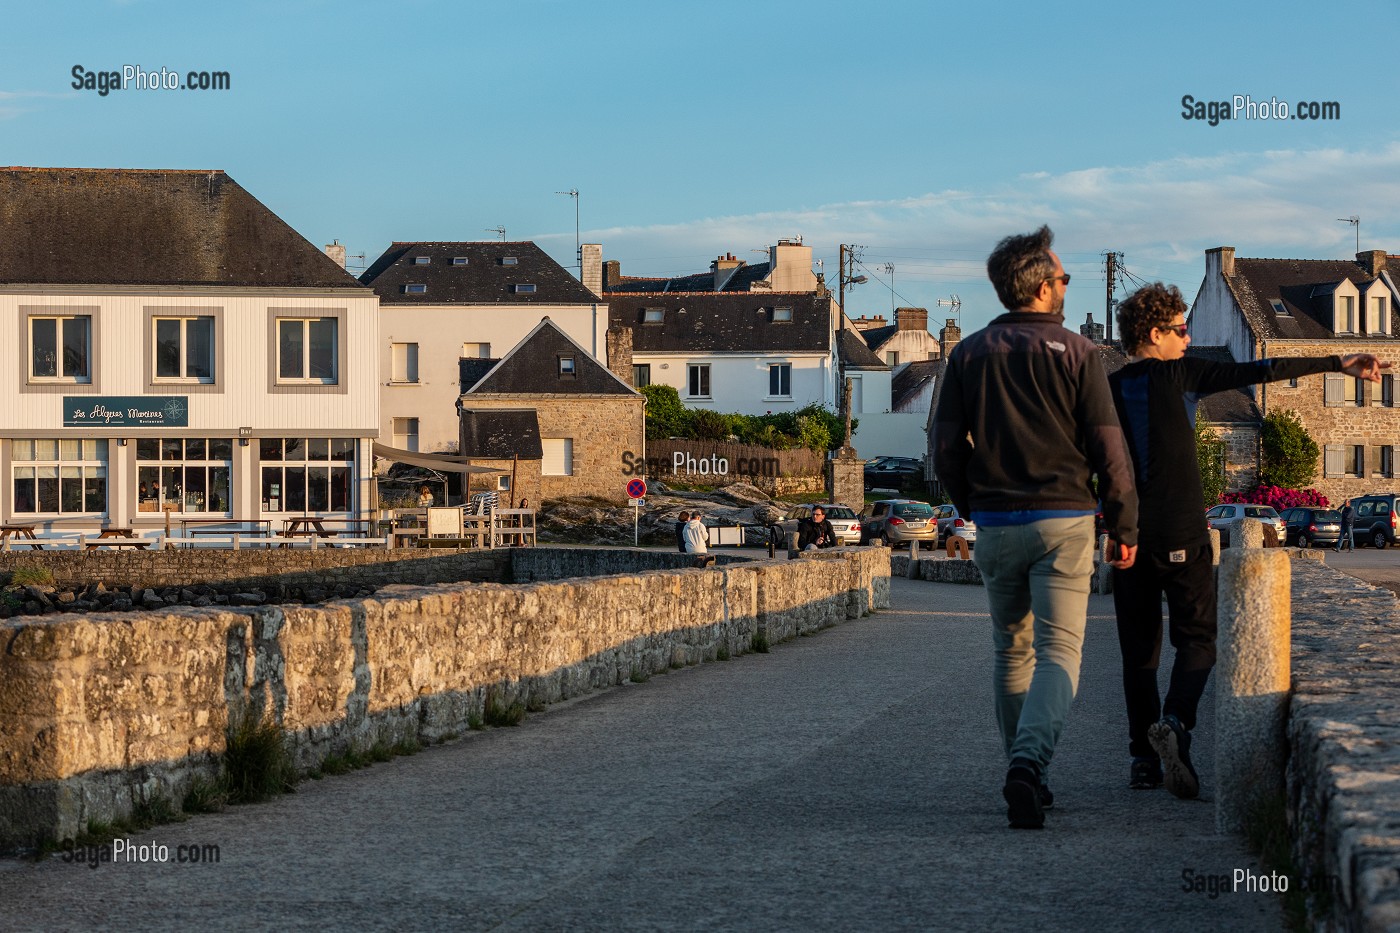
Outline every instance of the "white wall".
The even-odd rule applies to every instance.
[[[927,412],[912,413],[879,413],[861,414],[854,435],[854,445],[860,457],[871,460],[877,456],[901,456],[919,458],[925,457],[927,443],[926,426]]]
[[[380,434],[391,443],[394,417],[419,418],[419,450],[433,452],[457,449],[459,442],[456,406],[460,385],[459,360],[463,343],[489,343],[491,357],[503,358],[546,316],[606,366],[606,333],[608,316],[606,304],[557,306],[512,304],[508,305],[424,306],[385,305],[381,307],[378,365],[381,406]],[[418,384],[391,384],[391,350],[393,343],[418,343]]]
[[[650,364],[652,383],[669,385],[676,388],[685,406],[746,414],[794,411],[812,403],[830,404],[832,376],[829,357],[825,355],[683,355],[634,353],[633,364]],[[693,399],[687,395],[688,366],[692,363],[710,364],[711,399]],[[769,397],[769,364],[791,363],[791,399]]]

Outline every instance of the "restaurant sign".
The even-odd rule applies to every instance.
[[[187,396],[144,396],[122,397],[78,396],[64,398],[64,427],[188,427]]]

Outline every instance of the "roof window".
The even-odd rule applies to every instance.
[[[451,263],[454,266],[466,266],[468,263],[468,258],[464,256],[456,256],[452,258]]]
[[[427,256],[415,256],[412,264],[419,265],[429,265],[431,262],[431,257]]]
[[[516,284],[514,287],[514,292],[518,294],[533,294],[536,292],[537,288],[535,284]]]
[[[518,265],[518,258],[513,256],[506,256],[501,258],[501,264],[504,266],[514,266]]]
[[[790,307],[776,307],[773,309],[772,320],[775,322],[791,322],[793,319],[793,309]]]
[[[426,284],[418,283],[412,283],[404,285],[404,292],[407,294],[421,294],[426,293],[427,289]]]
[[[662,323],[664,320],[664,309],[660,308],[646,308],[643,312],[643,323]]]
[[[1283,302],[1277,299],[1275,299],[1270,302],[1275,313],[1280,316],[1292,316]]]
[[[575,363],[575,358],[572,356],[559,356],[558,361],[559,376],[572,376],[576,374]]]

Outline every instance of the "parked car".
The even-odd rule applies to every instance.
[[[873,502],[860,517],[861,525],[860,540],[862,544],[879,541],[889,546],[916,541],[922,546],[937,547],[938,529],[930,504],[907,499],[886,499]]]
[[[1357,544],[1367,544],[1380,549],[1397,543],[1397,500],[1400,496],[1393,493],[1376,493],[1352,498],[1351,502],[1355,510],[1354,521],[1354,539]]]
[[[1340,537],[1341,515],[1338,510],[1307,507],[1301,507],[1286,510],[1280,515],[1286,526],[1285,544],[1305,549],[1315,545],[1326,546],[1334,546]]]
[[[937,505],[933,509],[938,531],[938,540],[945,542],[950,535],[962,538],[967,542],[969,548],[974,547],[977,535],[977,529],[975,523],[969,518],[964,518],[960,516],[956,507],[951,504]]]
[[[1229,546],[1229,531],[1230,523],[1242,518],[1254,518],[1271,525],[1275,528],[1278,541],[1282,542],[1286,535],[1286,525],[1275,510],[1269,506],[1241,503],[1230,503],[1215,506],[1206,512],[1207,526],[1221,530],[1221,547]]]
[[[876,468],[871,470],[871,464],[867,464],[864,473],[864,483],[866,488],[882,488],[903,489],[905,486],[921,482],[924,476],[924,468],[921,460],[907,457],[885,457],[876,462]]]
[[[778,525],[784,534],[798,531],[801,522],[810,518],[814,507],[820,505],[832,527],[840,544],[845,545],[861,544],[861,522],[854,510],[845,505],[820,503],[818,504],[802,504],[789,509],[784,518]]]

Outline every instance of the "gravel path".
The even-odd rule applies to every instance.
[[[1280,913],[1273,895],[1185,893],[1183,871],[1215,876],[1257,866],[1236,839],[1214,835],[1212,803],[1126,789],[1127,760],[1111,602],[1093,596],[1082,688],[1051,775],[1058,803],[1043,832],[1008,831],[999,791],[1004,768],[991,712],[991,650],[982,589],[894,580],[892,610],[757,654],[691,668],[552,708],[516,729],[491,730],[350,775],[303,784],[299,792],[264,805],[236,808],[132,837],[132,843],[219,845],[218,864],[104,864],[95,870],[52,859],[44,863],[0,862],[0,928],[7,930],[309,928],[511,930],[1278,930]],[[1208,704],[1200,728],[1205,757],[1213,745]],[[1207,799],[1213,778],[1209,757],[1199,763]]]

